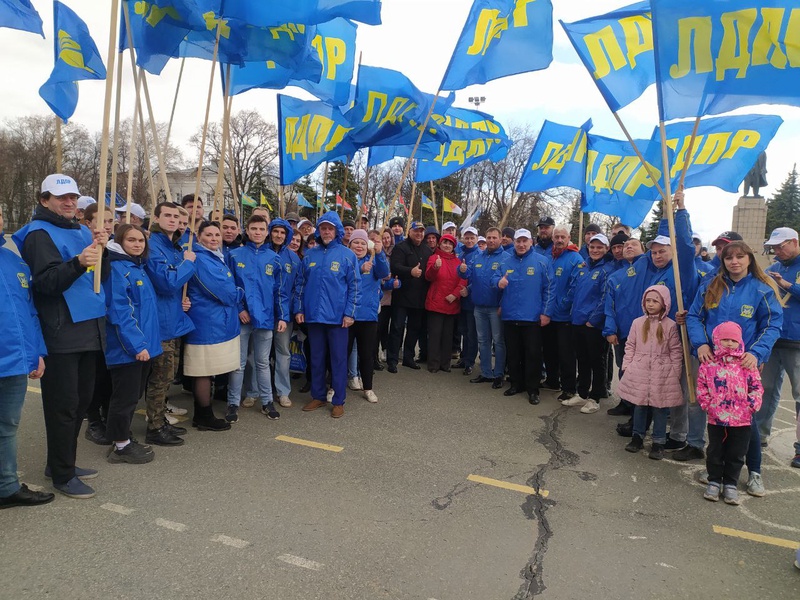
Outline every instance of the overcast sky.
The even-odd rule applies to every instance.
[[[544,119],[577,126],[592,117],[596,134],[622,138],[621,131],[557,22],[558,18],[568,22],[603,13],[630,3],[625,0],[553,0],[555,33],[554,61],[548,70],[505,78],[458,92],[456,105],[468,106],[467,97],[478,95],[487,97],[481,108],[505,124],[528,123],[539,129]],[[359,25],[358,48],[363,54],[363,63],[403,71],[423,90],[435,93],[473,0],[383,0],[382,26]],[[52,114],[38,95],[38,88],[48,77],[53,65],[52,3],[45,0],[32,0],[44,22],[46,41],[33,34],[0,28],[0,72],[7,83],[0,107],[0,118],[6,119],[33,114]],[[202,125],[210,72],[210,62],[190,59],[186,65],[171,139],[181,145]],[[781,115],[785,121],[768,150],[769,186],[760,192],[767,197],[777,189],[797,159],[797,140],[800,135],[800,108],[760,106],[737,111],[742,114],[759,113]],[[697,188],[687,191],[687,204],[695,230],[707,242],[731,226],[732,208],[739,196],[712,188]],[[104,59],[107,54],[110,7],[109,0],[64,0],[87,24]],[[622,110],[621,116],[634,137],[649,138],[657,119],[655,90],[652,86],[641,98]],[[80,82],[80,101],[72,120],[94,130],[101,129],[104,82]],[[156,118],[160,121],[168,121],[181,61],[171,61],[159,78],[148,77]],[[268,120],[276,120],[276,91],[254,90],[236,97],[233,109],[255,108]],[[133,112],[133,88],[129,60],[124,63],[123,119]],[[222,100],[218,77],[211,112],[212,121],[222,117]],[[288,88],[288,93],[304,98],[311,96],[296,88]]]

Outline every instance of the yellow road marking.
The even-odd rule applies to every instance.
[[[297,438],[281,435],[274,438],[279,441],[282,441],[298,445],[334,452],[341,452],[345,448],[338,446],[325,444]]]
[[[723,535],[776,546],[795,550],[800,548],[800,542],[785,539],[762,535],[714,525],[713,530],[715,533]]]
[[[527,494],[539,495],[543,497],[549,497],[549,491],[545,490],[537,490],[529,486],[521,485],[507,482],[500,480],[485,477],[471,474],[466,478],[470,481],[513,491],[521,492]]]
[[[38,393],[41,394],[41,389],[36,387],[28,386],[27,389],[28,392]]]

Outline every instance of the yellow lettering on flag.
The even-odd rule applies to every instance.
[[[229,39],[231,30],[226,19],[218,18],[212,10],[203,14],[204,19],[206,24],[207,30],[211,31],[215,30],[219,24],[220,30],[220,36],[226,39]]]
[[[137,1],[134,5],[134,13],[145,18],[145,22],[149,25],[154,28],[167,16],[179,21],[181,16],[173,6],[160,7],[145,1]]]
[[[59,59],[68,65],[72,67],[86,71],[94,75],[98,75],[94,70],[86,66],[84,62],[82,49],[80,45],[71,37],[69,33],[63,30],[59,30],[58,34],[59,46]]]
[[[347,46],[343,39],[328,37],[324,38],[318,33],[312,41],[312,46],[317,52],[323,68],[323,77],[329,80],[336,80],[337,68],[345,62],[347,54]]]

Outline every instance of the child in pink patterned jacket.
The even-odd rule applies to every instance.
[[[714,360],[700,366],[697,387],[697,401],[708,416],[708,433],[709,443],[707,454],[708,485],[704,495],[707,500],[718,501],[721,489],[724,501],[729,504],[739,505],[737,485],[750,440],[752,417],[761,406],[763,390],[759,372],[756,368],[746,369],[740,365],[744,350],[741,327],[735,322],[725,321],[713,329]]]

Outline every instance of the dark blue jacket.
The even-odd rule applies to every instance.
[[[768,267],[767,271],[778,273],[787,281],[792,285],[788,290],[782,290],[782,295],[788,295],[788,300],[783,310],[783,324],[780,336],[780,340],[792,341],[800,341],[800,256],[785,262],[776,261]]]
[[[147,349],[151,359],[162,354],[161,339],[157,308],[156,293],[145,271],[143,259],[128,256],[116,242],[110,242],[108,248],[111,265],[111,275],[103,284],[107,305],[105,361],[108,368],[136,362],[136,355]]]
[[[3,308],[4,315],[0,322],[0,338],[3,342],[3,350],[0,354],[0,377],[27,375],[38,368],[39,358],[47,355],[37,314],[32,300],[30,283],[31,275],[27,264],[17,255],[8,249],[1,247],[6,243],[4,235],[0,231],[0,304]]]
[[[283,264],[278,254],[264,244],[260,247],[248,241],[246,245],[230,250],[228,267],[233,274],[236,286],[244,290],[244,297],[239,306],[239,312],[247,310],[250,316],[253,329],[274,330],[276,321],[290,322],[289,304],[291,299],[282,283],[283,275]]]
[[[571,322],[571,316],[575,290],[580,270],[585,263],[579,252],[567,248],[555,259],[551,257],[553,273],[555,283],[554,290],[554,298],[552,320],[558,322]]]
[[[576,279],[571,321],[573,325],[584,325],[588,322],[595,328],[602,329],[604,325],[604,319],[605,295],[607,279],[613,271],[613,263],[604,257],[596,261],[588,260],[580,268]]]
[[[546,247],[541,246],[538,240],[533,246],[533,250],[537,253],[548,259],[552,260],[554,245],[551,239]]]
[[[301,261],[298,255],[288,247],[292,241],[294,233],[290,224],[283,219],[277,218],[271,221],[268,230],[271,238],[272,229],[279,226],[284,228],[286,232],[286,237],[283,245],[277,247],[270,242],[267,242],[267,246],[277,253],[281,260],[284,272],[281,280],[282,291],[289,299],[290,309],[290,313],[295,314],[292,305],[295,292],[297,277],[301,268]]]
[[[507,277],[509,284],[502,292],[500,307],[502,320],[511,321],[540,322],[540,315],[551,316],[554,302],[554,284],[551,266],[545,258],[531,250],[520,256],[515,252],[505,253],[499,269],[495,270],[492,281],[496,288],[503,276]]]
[[[501,292],[493,281],[493,276],[501,267],[502,262],[507,254],[502,247],[498,247],[495,251],[491,252],[487,249],[477,253],[472,263],[468,263],[468,269],[466,273],[461,273],[459,268],[459,275],[469,281],[470,295],[474,306],[495,308],[500,306]]]
[[[723,294],[718,305],[711,309],[705,309],[705,294],[714,277],[703,281],[687,317],[687,326],[690,340],[695,353],[700,346],[707,344],[713,349],[712,334],[714,328],[722,322],[733,321],[741,326],[746,351],[756,356],[760,365],[768,360],[773,347],[780,336],[783,323],[783,312],[771,287],[749,274],[736,283],[726,278],[727,290],[723,290]]]
[[[475,262],[481,254],[479,247],[476,244],[473,248],[469,249],[462,245],[460,250],[455,253],[461,260],[466,262],[469,267],[475,264]],[[472,293],[471,284],[467,286],[468,294],[467,296],[461,298],[461,310],[473,310],[475,306],[474,299]],[[459,268],[458,273],[463,277]]]
[[[145,265],[145,269],[156,293],[158,318],[162,340],[169,340],[181,337],[194,329],[194,325],[182,307],[182,299],[183,287],[195,273],[195,263],[183,260],[183,249],[178,241],[174,242],[154,224],[149,240],[149,255]]]
[[[375,255],[372,268],[370,273],[364,273],[360,270],[364,264],[370,260],[370,254],[365,255],[362,259],[357,259],[357,266],[360,277],[359,283],[360,289],[360,300],[356,308],[356,321],[372,322],[377,321],[381,298],[383,294],[382,289],[382,280],[389,276],[389,264],[385,253],[383,251]],[[391,290],[393,280],[387,280]]]
[[[239,307],[244,295],[243,290],[236,285],[233,275],[220,257],[199,244],[195,244],[194,250],[197,256],[195,264],[196,271],[188,286],[188,295],[192,305],[188,313],[196,328],[186,336],[186,341],[191,344],[200,345],[212,345],[228,341],[239,336],[240,332]]]
[[[331,324],[341,324],[344,317],[349,317],[355,319],[360,290],[359,286],[360,280],[355,254],[342,244],[344,229],[336,212],[330,211],[322,216],[318,222],[317,233],[321,224],[327,222],[332,223],[336,229],[336,237],[328,245],[323,244],[321,237],[317,235],[317,245],[306,253],[296,285],[294,314],[303,314],[306,323]]]

